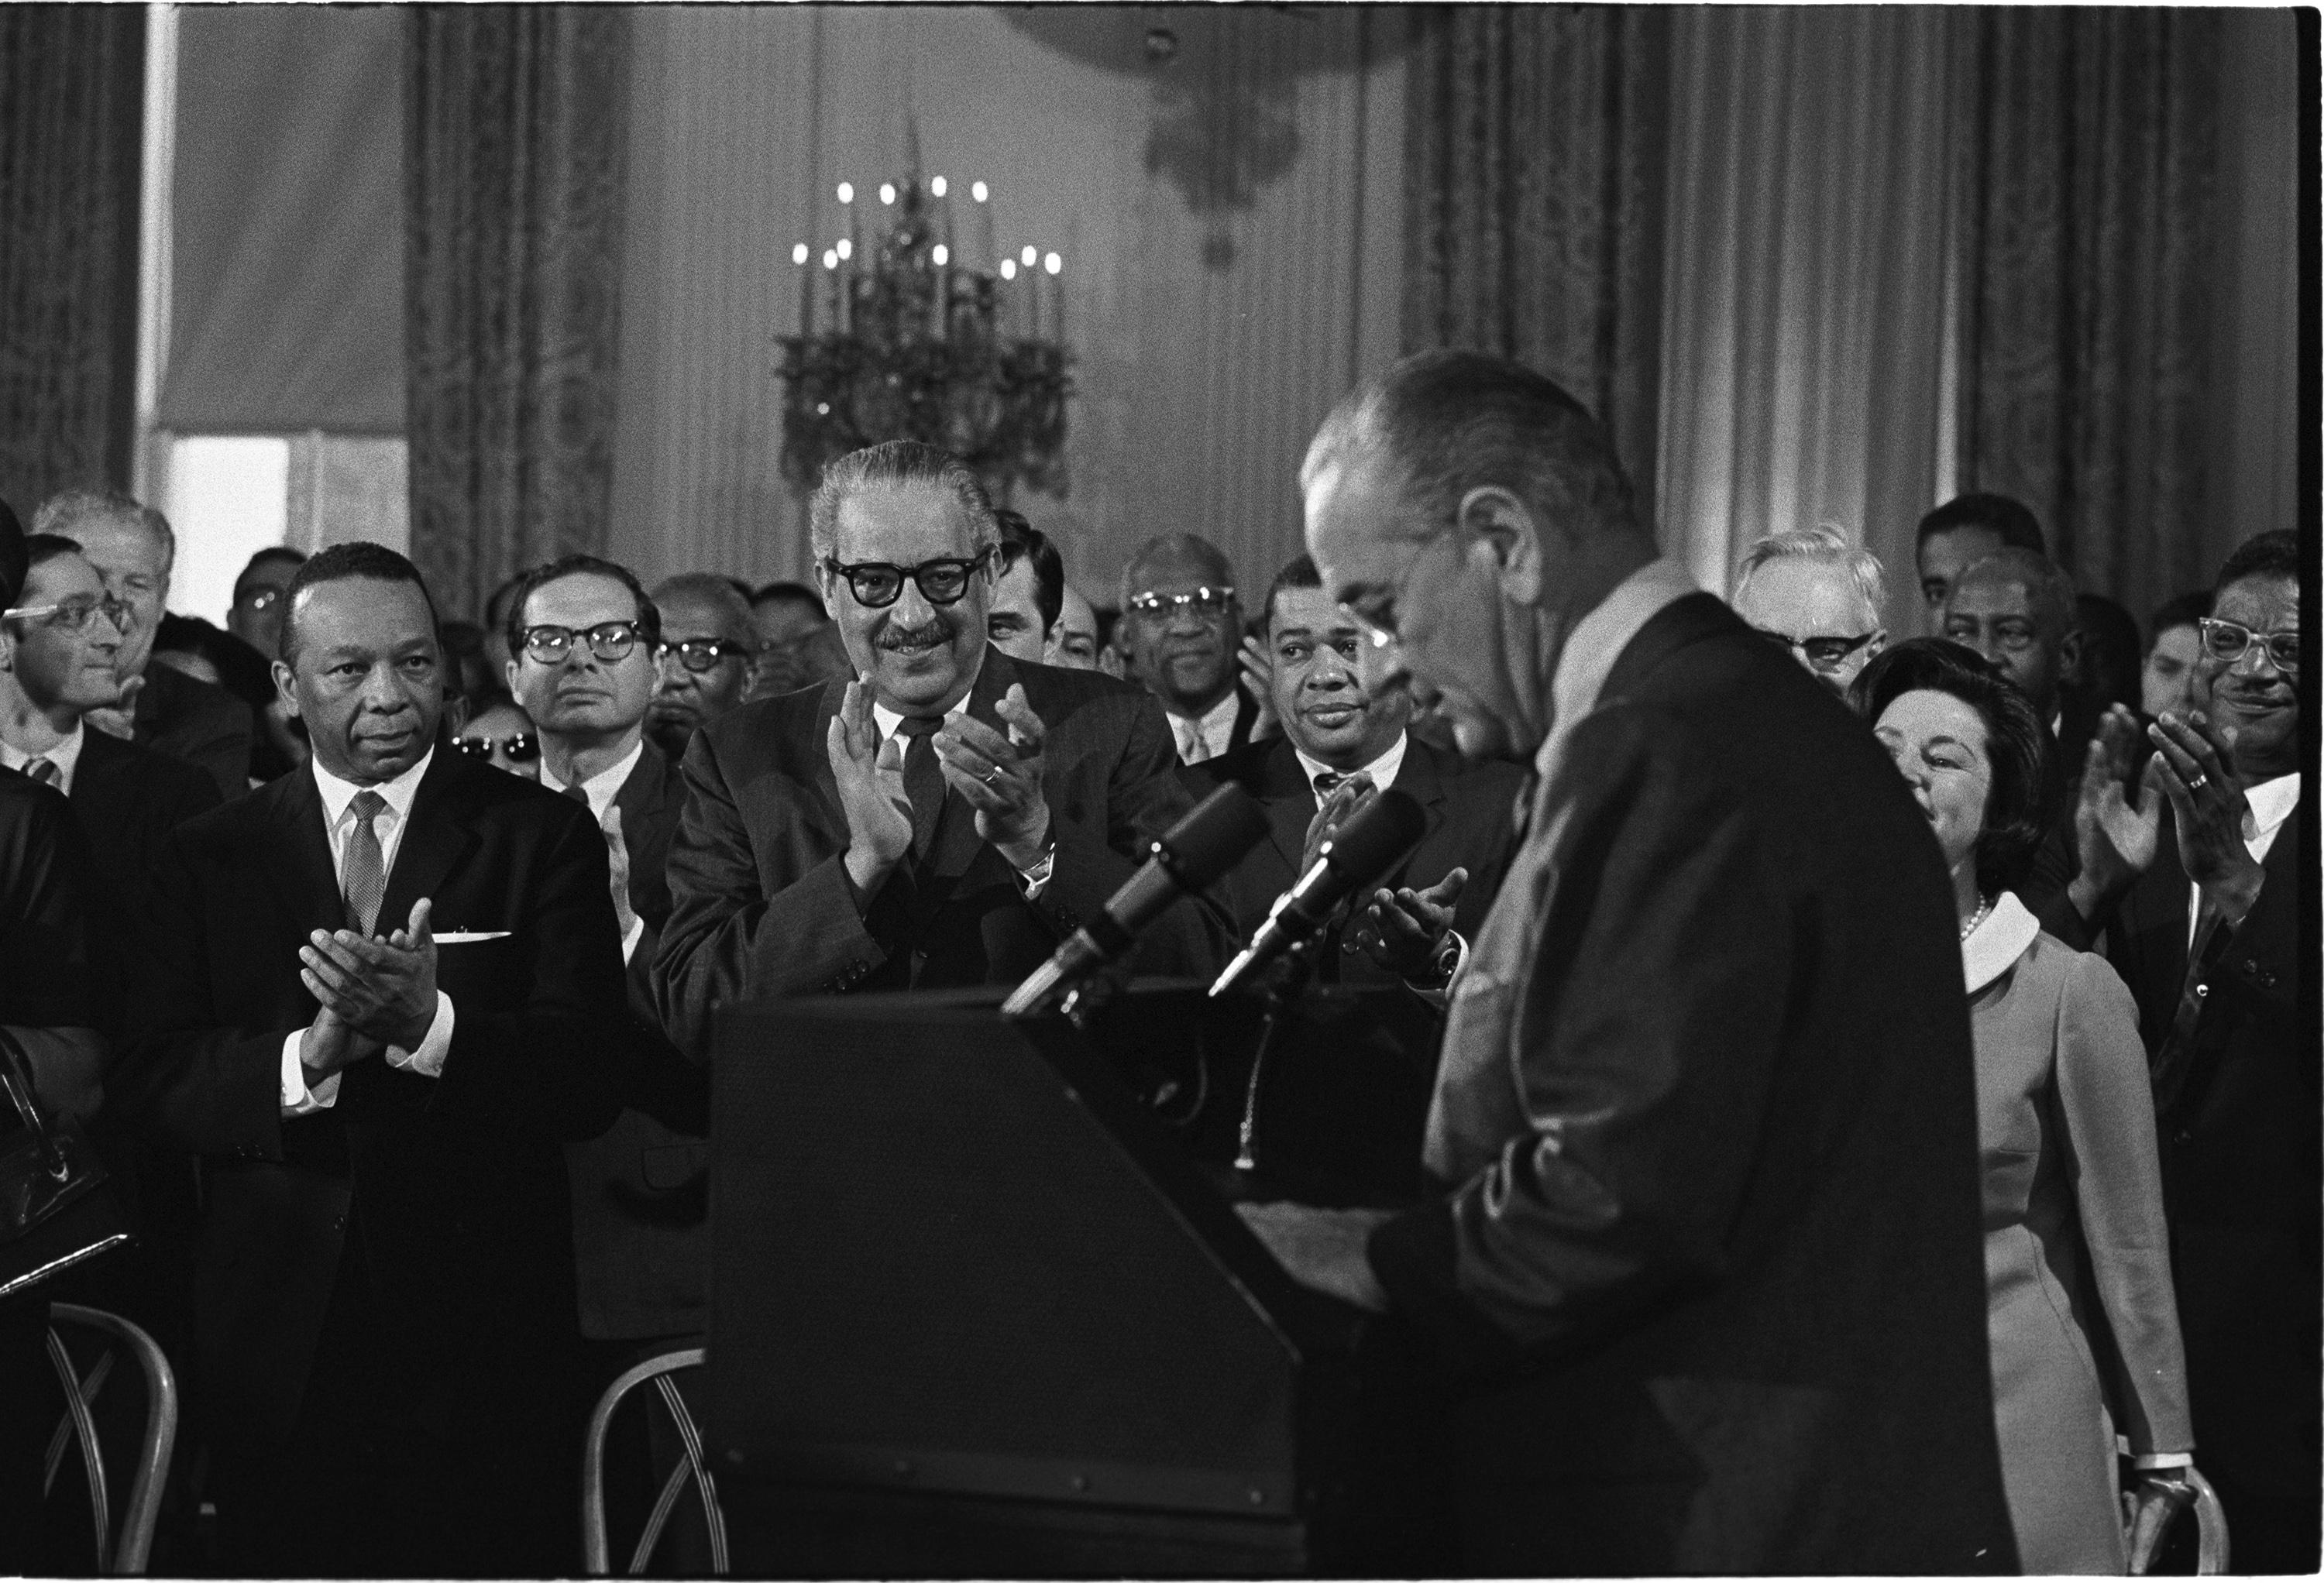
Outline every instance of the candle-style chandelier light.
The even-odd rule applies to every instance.
[[[916,156],[905,178],[860,195],[851,183],[837,184],[844,234],[827,247],[798,243],[792,253],[800,284],[799,333],[779,338],[785,389],[782,466],[786,477],[800,488],[813,488],[829,460],[881,440],[912,438],[940,446],[968,462],[1001,502],[1010,500],[1019,484],[1063,496],[1066,487],[1063,453],[1073,358],[1064,336],[1063,262],[1057,253],[1028,244],[1003,255],[997,245],[991,191],[980,179],[964,193],[976,236],[973,256],[964,257],[955,232],[953,187],[942,175],[922,182]]]

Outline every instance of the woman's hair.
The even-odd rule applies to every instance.
[[[2020,884],[2052,822],[2045,797],[2044,755],[2050,750],[2047,736],[2031,701],[1975,650],[1942,638],[1916,638],[1886,650],[1865,667],[1849,688],[1848,700],[1868,725],[1876,725],[1885,710],[1899,696],[1915,691],[1939,692],[1960,700],[1978,713],[1986,728],[1991,781],[1985,815],[1974,853],[1979,891],[1992,896]]]

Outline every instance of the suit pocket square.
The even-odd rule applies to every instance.
[[[438,946],[445,945],[482,943],[511,937],[512,931],[455,931],[434,934],[434,941]]]

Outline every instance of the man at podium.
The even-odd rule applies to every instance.
[[[1517,364],[1444,351],[1409,358],[1344,400],[1314,441],[1303,473],[1308,542],[1328,590],[1368,629],[1383,681],[1436,699],[1466,756],[1530,759],[1536,779],[1517,850],[1454,989],[1423,1156],[1435,1192],[1403,1213],[1246,1205],[1246,1219],[1297,1279],[1365,1306],[1398,1311],[1436,1333],[1452,1385],[1462,1570],[1499,1575],[2015,1571],[1990,1408],[1972,1062],[1951,911],[1935,842],[1881,751],[1821,686],[1658,555],[1602,430],[1565,391]]]

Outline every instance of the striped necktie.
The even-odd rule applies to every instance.
[[[23,772],[36,782],[61,789],[61,772],[53,760],[44,757],[32,759]]]

